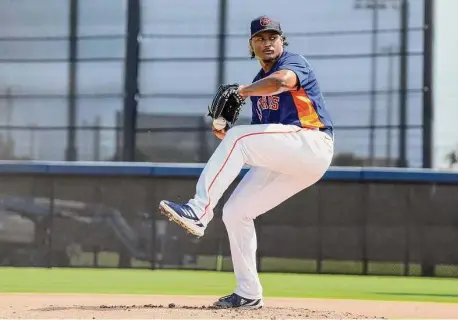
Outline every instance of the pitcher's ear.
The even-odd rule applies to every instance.
[[[248,48],[251,60],[252,59],[255,57],[254,51],[252,47],[252,45],[251,38],[248,42]]]
[[[285,47],[289,45],[289,43],[287,37],[284,35],[282,35],[283,46]]]

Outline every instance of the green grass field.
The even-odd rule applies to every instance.
[[[316,260],[269,257],[262,257],[260,266],[263,272],[312,273],[316,272],[317,264]],[[346,261],[322,260],[322,272],[334,274],[362,274],[363,270],[363,265],[361,261]],[[386,275],[399,276],[403,275],[404,267],[402,263],[392,262],[372,262],[370,261],[368,265],[368,275]],[[218,264],[215,256],[202,256],[197,256],[196,262],[191,264],[185,264],[180,267],[185,269],[215,270]],[[106,267],[115,267],[118,265],[119,255],[113,252],[100,252],[98,255],[99,266]],[[86,252],[71,260],[71,265],[76,266],[89,268],[94,267],[93,262],[93,254]],[[458,266],[438,265],[436,267],[435,274],[440,277],[449,277],[458,278]],[[220,256],[219,271],[232,271],[232,262],[230,256]],[[419,264],[410,264],[408,270],[408,276],[421,276],[421,269]],[[150,262],[131,259],[132,267],[150,269]],[[172,268],[177,267],[177,265],[165,265],[166,268]]]
[[[235,283],[233,272],[186,271],[156,270],[82,269],[0,268],[0,292],[7,293],[89,293],[134,294],[221,295],[229,293],[233,290]],[[261,280],[263,284],[266,297],[293,297],[334,298],[384,300],[424,301],[445,302],[458,303],[458,279],[440,278],[392,277],[330,275],[317,275],[266,273],[261,273]]]

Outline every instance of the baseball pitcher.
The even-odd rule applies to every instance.
[[[252,167],[241,181],[223,208],[223,220],[227,230],[237,285],[234,292],[215,301],[215,306],[227,308],[261,308],[263,304],[263,293],[256,267],[257,241],[254,224],[254,219],[280,204],[292,196],[317,182],[330,166],[334,150],[334,134],[332,120],[327,110],[315,73],[306,59],[301,55],[286,51],[287,41],[279,22],[262,15],[251,22],[251,35],[249,39],[250,58],[258,58],[261,68],[250,85],[221,85],[209,107],[209,116],[214,119],[212,130],[221,142],[209,160],[198,180],[195,196],[186,203],[180,204],[165,200],[160,202],[160,212],[195,236],[202,237],[213,216],[213,210],[224,192],[239,174],[244,164]],[[241,109],[249,98],[252,104],[252,121],[250,125],[234,125]]]

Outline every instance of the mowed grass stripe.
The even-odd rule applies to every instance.
[[[0,268],[0,292],[7,293],[91,293],[130,294],[224,295],[233,291],[235,284],[235,278],[233,272],[220,272],[176,270],[154,270],[90,269],[51,269],[29,268]],[[299,274],[261,273],[260,275],[266,297],[283,297],[302,298],[306,297],[387,300],[453,302],[458,304],[458,279],[442,278],[394,277],[360,276],[330,275]]]

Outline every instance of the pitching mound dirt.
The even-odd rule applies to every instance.
[[[322,319],[356,319],[421,318],[458,318],[458,310],[457,305],[447,304],[359,301],[353,300],[288,299],[266,299],[264,308],[257,310],[242,310],[216,309],[211,306],[216,297],[199,296],[195,297],[186,296],[104,295],[85,295],[67,294],[63,295],[51,294],[46,295],[38,294],[5,294],[0,296],[0,318],[13,319],[177,319],[195,318],[202,319]]]

